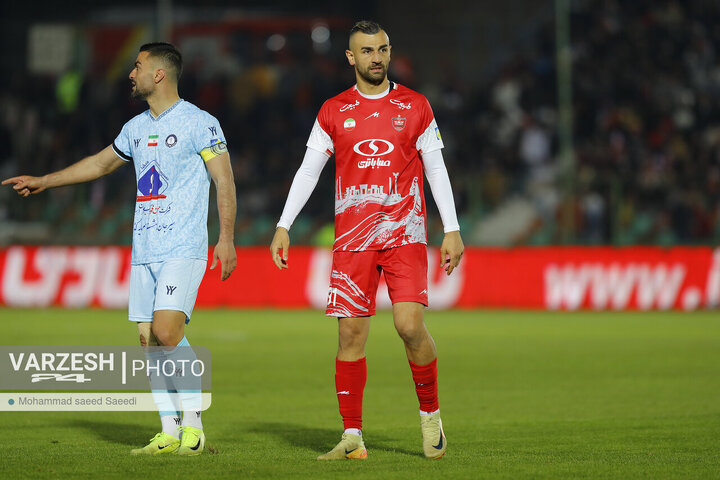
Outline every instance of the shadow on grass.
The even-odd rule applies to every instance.
[[[248,425],[248,431],[252,433],[270,435],[294,447],[307,448],[319,454],[329,451],[337,444],[341,432],[337,429],[318,428],[277,422],[255,422]],[[156,433],[152,428],[141,426],[135,423],[91,420],[83,420],[68,421],[68,426],[83,429],[104,441],[136,447],[142,445]],[[417,450],[410,450],[397,446],[402,439],[388,436],[374,432],[366,442],[370,454],[374,451],[381,451],[417,457],[423,457],[419,442]],[[211,453],[219,453],[212,448],[208,446]]]
[[[125,422],[125,423],[105,421],[81,420],[74,420],[68,423],[68,425],[75,428],[81,428],[93,434],[99,439],[109,442],[122,444],[136,447],[145,445],[150,438],[156,433],[152,428],[139,426],[136,424]]]
[[[325,453],[334,448],[338,441],[341,433],[338,429],[331,429],[310,427],[277,422],[254,422],[249,425],[249,431],[253,433],[271,435],[295,447],[308,448],[319,454]],[[409,450],[395,446],[399,439],[390,437],[377,433],[373,433],[371,438],[365,442],[369,451],[383,451],[393,453],[398,453],[411,456],[423,456],[422,450]]]

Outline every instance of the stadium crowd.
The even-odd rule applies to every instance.
[[[562,239],[558,212],[569,201],[575,214],[573,241],[583,244],[708,244],[720,241],[720,3],[713,1],[592,0],[574,3],[571,21],[572,39],[575,170],[573,196],[566,196],[558,159],[554,23],[540,20],[532,37],[508,49],[506,60],[480,80],[451,75],[438,84],[422,83],[407,55],[408,45],[396,46],[389,77],[429,96],[446,143],[444,158],[451,176],[464,239],[469,244],[519,245],[559,243]],[[237,184],[238,204],[236,244],[268,244],[321,102],[352,85],[352,72],[345,62],[340,43],[325,51],[314,50],[305,36],[290,37],[280,48],[266,48],[266,39],[247,43],[240,35],[231,42],[235,68],[210,71],[201,60],[187,62],[180,87],[181,96],[217,116],[227,138]],[[129,82],[124,76],[110,81],[98,73],[82,74],[77,98],[66,92],[74,77],[54,78],[31,75],[16,68],[0,79],[0,176],[5,178],[21,171],[36,175],[58,169],[111,144],[124,122],[143,108],[143,104],[129,100]],[[77,244],[130,243],[135,186],[132,168],[124,168],[109,177],[87,185],[57,189],[31,199],[17,199],[6,189],[0,192],[0,244],[16,241]],[[293,227],[294,244],[329,244],[334,169],[329,165],[309,203]],[[434,206],[428,207],[430,242],[437,242],[443,231]],[[218,229],[213,206],[209,218],[211,239]],[[346,32],[333,32],[340,39]]]

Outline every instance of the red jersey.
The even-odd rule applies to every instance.
[[[353,87],[326,101],[321,108],[307,146],[316,150],[335,155],[336,170],[335,189],[335,234],[334,251],[382,250],[412,243],[426,243],[426,210],[423,192],[423,169],[420,154],[444,148],[430,105],[424,95],[390,81],[390,91],[381,96],[365,96]]]

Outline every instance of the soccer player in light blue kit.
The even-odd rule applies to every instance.
[[[11,184],[20,196],[40,193],[45,189],[94,180],[130,162],[134,163],[137,180],[137,194],[134,218],[129,303],[129,320],[137,322],[141,346],[167,346],[164,354],[171,359],[179,347],[190,347],[183,330],[190,318],[206,265],[208,249],[207,217],[210,179],[216,184],[221,233],[214,250],[211,271],[220,262],[222,280],[228,279],[237,264],[233,241],[236,202],[234,181],[224,136],[217,119],[178,96],[177,84],[182,70],[182,56],[175,47],[166,43],[151,43],[142,46],[130,76],[133,98],[147,101],[149,109],[126,123],[112,145],[64,169],[41,177],[19,176],[7,179],[2,184]],[[167,408],[169,393],[153,390],[161,415],[162,430],[145,447],[133,450],[133,454],[169,454],[196,455],[202,452],[205,442],[199,406],[186,410],[182,414]]]

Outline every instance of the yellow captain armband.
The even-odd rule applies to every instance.
[[[222,154],[228,152],[227,147],[225,143],[220,142],[213,145],[204,149],[200,153],[202,159],[206,162],[215,157]]]

